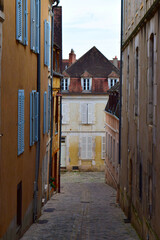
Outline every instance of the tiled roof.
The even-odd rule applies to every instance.
[[[107,93],[111,93],[115,92],[120,93],[120,83],[118,81],[116,84],[107,91]]]
[[[88,72],[95,77],[103,77],[107,78],[109,74],[113,71],[118,74],[119,74],[119,70],[100,52],[96,47],[93,47],[78,60],[67,69],[65,71],[72,77],[76,77],[80,78],[82,74],[86,71]]]

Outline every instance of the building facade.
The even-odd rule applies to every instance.
[[[105,175],[106,183],[116,189],[118,189],[119,181],[119,113],[120,107],[119,109],[120,104],[119,87],[120,83],[118,81],[113,87],[108,90],[109,98],[109,99],[105,108],[105,118],[106,116],[105,129],[106,133],[105,140]]]
[[[54,177],[58,180],[58,173],[54,170],[55,154],[57,154],[57,162],[59,159],[59,133],[52,132],[54,124],[53,115],[54,113],[59,122],[60,118],[57,114],[61,112],[55,108],[59,109],[57,94],[60,88],[60,69],[52,71],[54,46],[50,44],[53,37],[51,29],[53,17],[52,4],[55,4],[54,8],[56,8],[55,1],[26,0],[0,1],[3,6],[0,11],[1,19],[5,16],[5,20],[2,27],[0,25],[2,46],[0,78],[0,186],[0,211],[1,215],[0,224],[0,239],[11,240],[18,239],[31,224],[34,221],[40,216],[42,204],[49,198],[54,189],[50,186],[50,177]],[[56,58],[59,62],[58,53],[61,49],[57,51]],[[53,141],[50,140],[57,137],[52,147]],[[57,83],[55,88],[53,89],[55,82]],[[57,174],[53,176],[52,172]],[[52,111],[51,106],[54,106]]]
[[[160,195],[160,179],[159,175],[160,165],[159,161],[160,151],[159,145],[160,141],[160,124],[159,120],[160,110],[159,98],[160,92],[160,70],[159,66],[160,56],[160,0],[136,1],[123,0],[123,39],[122,50],[123,58],[122,81],[122,124],[121,129],[122,133],[121,140],[120,178],[120,203],[126,214],[133,224],[142,238],[151,240],[160,239],[159,219],[160,213],[159,199]]]
[[[80,59],[76,60],[75,56],[71,56],[72,54],[76,55],[72,50],[70,54],[70,59],[71,65],[63,71],[64,77],[62,81],[62,158],[61,167],[65,168],[68,170],[74,170],[78,169],[84,171],[94,170],[102,171],[104,170],[105,150],[105,119],[104,110],[108,96],[107,92],[108,88],[108,77],[112,72],[119,73],[119,71],[95,46],[86,53]]]

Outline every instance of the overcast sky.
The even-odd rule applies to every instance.
[[[76,54],[77,58],[79,58],[95,45],[109,60],[116,56],[120,57],[120,0],[60,0],[60,5],[62,6],[63,16],[63,58],[68,58],[69,53],[72,47]]]

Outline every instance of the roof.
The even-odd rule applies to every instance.
[[[120,82],[117,82],[116,84],[107,91],[107,93],[111,93],[115,92],[120,93]]]
[[[114,71],[113,71],[107,76],[110,78],[119,78],[119,74],[118,74]]]
[[[100,52],[96,47],[93,47],[78,60],[67,69],[65,69],[66,73],[70,75],[70,77],[80,78],[82,74],[86,71],[90,74],[95,77],[107,78],[109,74],[113,71],[118,74],[119,74],[119,70]]]

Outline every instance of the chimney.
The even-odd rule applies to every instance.
[[[117,69],[118,67],[118,59],[116,55],[114,59],[113,57],[113,64]]]
[[[75,54],[73,49],[71,49],[71,52],[69,54],[69,66],[73,64],[75,61],[76,63],[76,54]]]

